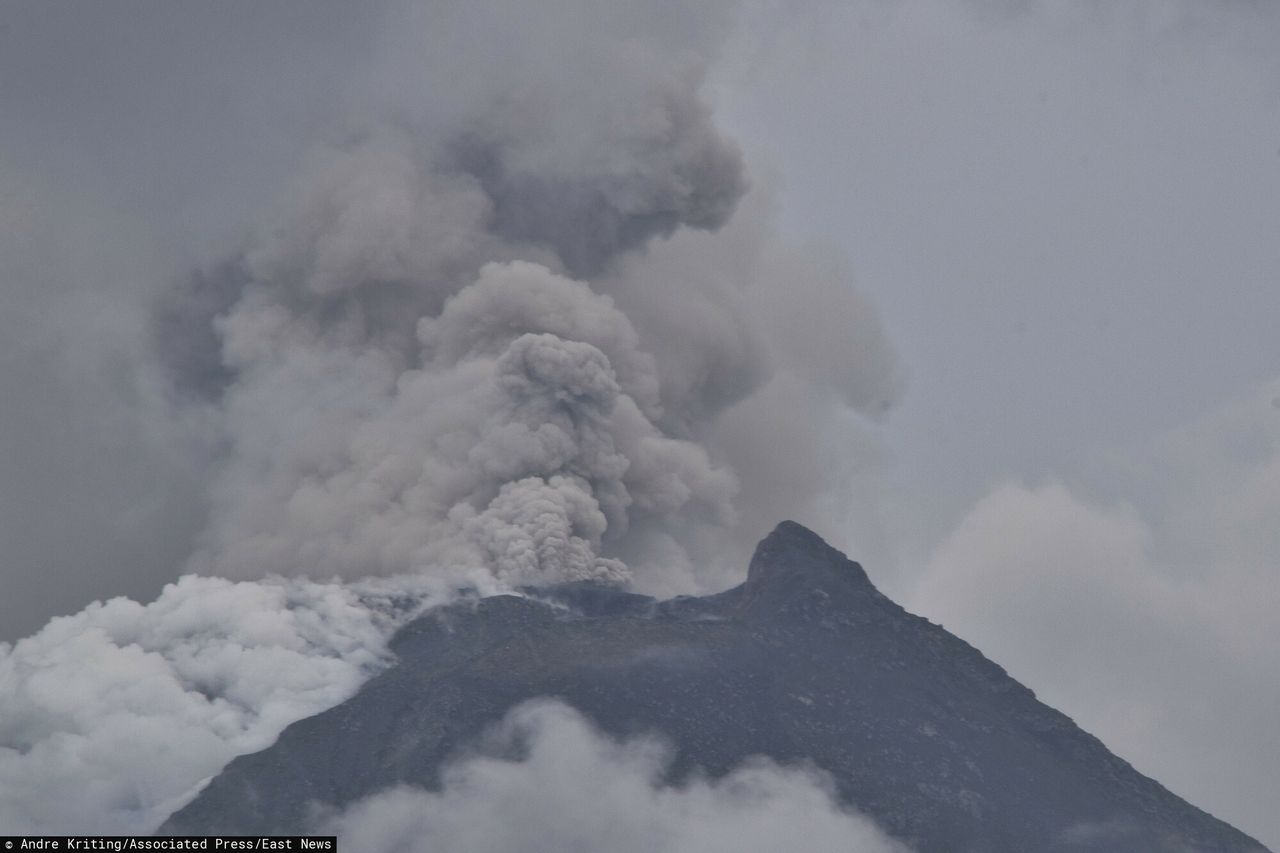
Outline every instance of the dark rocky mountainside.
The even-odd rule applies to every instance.
[[[697,768],[717,776],[757,754],[785,763],[809,762],[829,772],[843,801],[874,818],[886,831],[927,853],[1026,851],[1262,851],[1261,844],[1179,798],[1140,773],[973,648],[936,625],[908,613],[876,590],[862,569],[797,523],[784,522],[758,546],[745,584],[716,596],[660,601],[603,587],[574,585],[540,592],[540,598],[494,597],[438,610],[406,626],[394,641],[399,664],[372,680],[352,700],[287,728],[273,747],[234,760],[193,802],[173,816],[161,832],[178,834],[295,832],[303,828],[317,803],[339,807],[400,782],[436,787],[442,767],[517,704],[532,697],[559,696],[616,737],[659,732],[675,747],[674,777]]]

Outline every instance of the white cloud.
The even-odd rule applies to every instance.
[[[817,853],[903,853],[907,849],[887,838],[869,820],[837,806],[826,779],[811,770],[784,768],[767,761],[750,761],[720,780],[696,778],[675,786],[662,781],[669,754],[659,742],[646,738],[618,743],[598,732],[571,708],[555,702],[537,701],[517,707],[491,735],[484,753],[462,759],[446,770],[441,791],[400,788],[377,794],[328,819],[320,831],[337,833],[340,845],[370,853],[517,853],[558,850],[589,850],[604,853],[765,853],[798,848]]]
[[[1138,767],[1194,802],[1274,845],[1280,835],[1272,807],[1280,749],[1275,736],[1274,708],[1280,707],[1280,679],[1275,678],[1280,639],[1273,627],[1280,608],[1280,410],[1274,406],[1279,381],[1200,422],[1170,434],[1150,452],[1145,471],[1131,466],[1115,475],[1110,490],[1131,494],[1134,505],[1105,502],[1053,481],[1035,485],[1004,483],[979,500],[934,551],[908,605],[967,639]]]
[[[249,583],[188,576],[166,587],[158,599],[145,605],[123,598],[95,604],[72,616],[56,618],[36,634],[13,645],[0,644],[0,823],[8,832],[133,834],[151,831],[234,756],[267,747],[287,724],[345,700],[372,674],[389,662],[385,640],[409,611],[391,606],[397,592],[413,592],[413,586],[388,582],[363,588],[281,578]]]

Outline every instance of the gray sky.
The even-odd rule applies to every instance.
[[[885,437],[899,450],[895,465],[905,478],[967,501],[1000,475],[1039,475],[1084,463],[1102,450],[1139,448],[1152,436],[1246,393],[1277,374],[1280,341],[1272,331],[1278,300],[1280,190],[1280,63],[1271,48],[1278,17],[1266,4],[1230,3],[1208,8],[1171,2],[1146,2],[1115,9],[1094,4],[1018,3],[1008,15],[980,15],[964,4],[917,4],[907,11],[873,3],[783,18],[782,30],[759,40],[725,84],[727,124],[779,174],[782,219],[796,234],[833,240],[851,257],[860,287],[873,296],[910,371],[910,386]]]
[[[1274,810],[1280,755],[1269,721],[1279,701],[1280,655],[1271,625],[1280,599],[1280,443],[1280,334],[1280,59],[1280,9],[1265,3],[1196,4],[1152,1],[1127,4],[1011,3],[853,4],[770,18],[778,26],[742,44],[722,82],[726,120],[755,160],[773,166],[782,221],[793,234],[828,239],[851,257],[859,287],[873,298],[908,371],[907,390],[879,433],[887,448],[879,528],[867,533],[852,520],[845,541],[889,592],[970,640],[1145,771],[1275,847],[1280,841]]]
[[[757,4],[736,11],[707,85],[719,126],[744,149],[754,188],[724,239],[740,247],[770,215],[786,238],[805,247],[805,274],[779,249],[756,264],[779,274],[816,312],[761,333],[780,372],[822,372],[787,346],[787,333],[848,310],[852,345],[829,350],[875,366],[874,376],[817,383],[851,400],[888,386],[880,341],[862,314],[872,302],[907,381],[885,417],[824,433],[826,453],[845,446],[857,463],[849,483],[832,487],[815,526],[863,562],[884,590],[971,641],[1129,760],[1182,795],[1279,848],[1280,749],[1271,719],[1280,702],[1280,645],[1272,628],[1280,595],[1280,361],[1280,117],[1280,12],[1272,3],[1139,0],[1124,6],[1053,1]],[[418,103],[405,92],[428,91],[429,116],[451,116],[511,70],[477,67],[475,80],[441,83],[406,50],[387,58],[382,3],[5,3],[0,3],[0,528],[5,545],[0,637],[17,637],[107,594],[148,597],[180,571],[210,513],[207,421],[173,412],[147,346],[149,301],[182,271],[223,256],[266,219],[312,143],[342,135],[352,112]],[[632,296],[667,269],[696,269],[716,252],[692,237],[666,242],[607,284],[645,339],[681,342],[680,328],[645,319],[664,303]],[[723,21],[711,12],[692,32],[669,36],[672,54],[718,38]],[[807,511],[745,499],[744,526]],[[714,437],[729,453],[759,444],[730,426]],[[743,483],[777,480],[779,469],[743,463]],[[799,392],[776,386],[756,406],[789,406]],[[766,295],[746,307],[776,314],[785,303]],[[838,291],[840,265],[851,267],[857,290]]]

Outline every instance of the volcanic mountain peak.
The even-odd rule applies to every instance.
[[[1228,851],[1246,853],[1264,850],[1257,842],[1175,796],[1137,771],[962,640],[900,607],[877,591],[861,568],[797,523],[783,522],[758,546],[745,583],[718,595],[661,602],[600,585],[576,584],[438,608],[405,627],[393,645],[400,663],[370,681],[350,701],[287,728],[274,747],[236,759],[163,829],[174,834],[299,832],[318,809],[341,809],[398,784],[438,789],[449,764],[524,701],[558,697],[612,738],[657,733],[672,746],[671,783],[699,775],[720,778],[756,755],[827,772],[839,799],[923,853],[1042,851]]]
[[[785,609],[803,600],[836,598],[847,607],[855,606],[853,599],[869,596],[880,597],[861,566],[828,544],[814,532],[793,521],[784,521],[759,543],[749,564],[747,581],[741,588],[745,606]]]
[[[870,581],[861,566],[827,543],[813,531],[793,521],[787,520],[778,524],[773,531],[758,544],[748,569],[747,584],[749,588],[781,584],[805,584],[831,591],[828,587],[870,587]]]

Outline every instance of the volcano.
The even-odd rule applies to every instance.
[[[519,704],[538,697],[556,697],[618,739],[655,734],[671,745],[671,781],[694,774],[722,777],[754,755],[827,773],[839,802],[872,818],[884,831],[923,853],[976,851],[1265,851],[1257,841],[1193,806],[1143,775],[968,644],[925,619],[911,614],[876,590],[863,569],[796,522],[783,522],[757,546],[745,583],[720,594],[660,601],[601,584],[581,583],[466,601],[433,611],[402,628],[393,645],[398,661],[346,702],[288,727],[273,746],[235,759],[159,831],[170,834],[304,832],[319,809],[341,808],[397,784],[438,788],[444,767]]]

